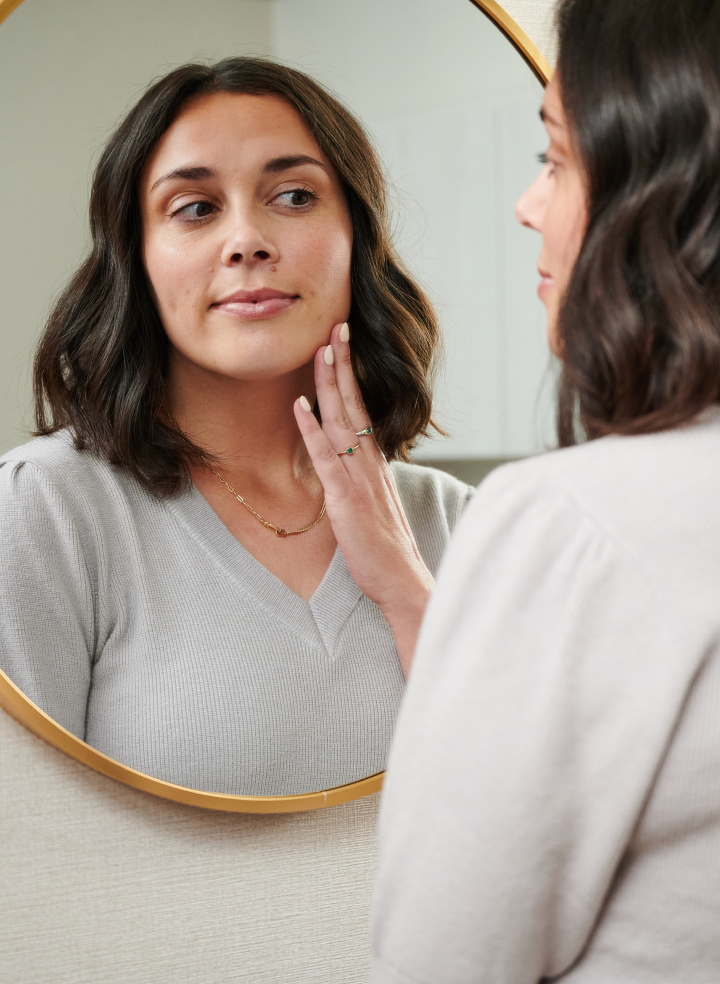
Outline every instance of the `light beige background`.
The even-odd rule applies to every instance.
[[[28,369],[34,345],[51,303],[87,249],[87,186],[97,154],[115,123],[151,78],[184,61],[245,53],[269,54],[307,71],[324,82],[360,115],[377,143],[395,188],[397,244],[439,308],[447,358],[437,394],[436,414],[452,436],[430,442],[417,453],[420,460],[474,460],[531,454],[552,442],[550,359],[544,337],[544,311],[537,298],[537,242],[513,220],[513,203],[534,176],[544,137],[537,110],[542,93],[538,82],[490,21],[464,0],[172,0],[26,0],[0,30],[0,180],[4,234],[0,244],[0,453],[25,441],[32,427]]]
[[[95,774],[48,747],[0,711],[0,981],[15,984],[228,984],[241,981],[256,984],[358,984],[367,978],[369,951],[367,924],[376,857],[375,839],[378,796],[322,811],[286,816],[247,816],[210,813],[158,800]],[[550,60],[554,54],[548,0],[507,1],[505,5]],[[21,230],[4,227],[2,246],[8,256]],[[37,243],[38,263],[47,262],[52,251]],[[259,5],[264,0],[227,0]],[[77,44],[92,44],[92,38],[79,38]],[[28,59],[27,72],[37,70]],[[463,0],[437,0],[444,4]]]

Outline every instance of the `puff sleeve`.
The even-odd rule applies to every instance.
[[[80,537],[70,510],[57,489],[41,469],[28,461],[0,461],[0,597],[3,601],[0,622],[0,669],[34,702],[59,723],[80,738],[84,739],[87,701],[90,685],[95,633],[93,595]]]

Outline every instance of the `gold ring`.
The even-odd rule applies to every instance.
[[[337,453],[338,456],[346,454],[351,455],[360,447],[359,443],[353,447],[349,447]]]
[[[358,432],[356,432],[356,436],[362,437],[361,436],[371,435],[373,431],[371,426],[369,426],[364,429]]]

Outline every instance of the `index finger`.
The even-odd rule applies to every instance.
[[[314,415],[309,403],[303,396],[295,401],[293,408],[297,423],[316,472],[324,488],[326,499],[347,495],[351,488],[352,480]]]

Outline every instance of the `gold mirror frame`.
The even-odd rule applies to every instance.
[[[305,794],[277,796],[248,796],[207,792],[166,782],[126,766],[93,748],[57,723],[35,704],[0,669],[0,708],[35,735],[71,758],[102,774],[132,787],[175,802],[217,811],[244,813],[285,813],[307,811],[336,805],[373,794],[382,788],[384,771],[361,780],[322,791]],[[547,83],[551,74],[549,63],[521,28],[496,0],[469,0],[483,13],[492,20],[522,57],[543,86]],[[0,24],[21,4],[24,0],[0,0]]]
[[[551,66],[535,45],[517,23],[496,0],[470,0],[470,2],[492,20],[525,61],[543,86],[547,84],[552,74]],[[0,21],[2,17],[2,3],[9,3],[13,9],[23,0],[0,0]]]

